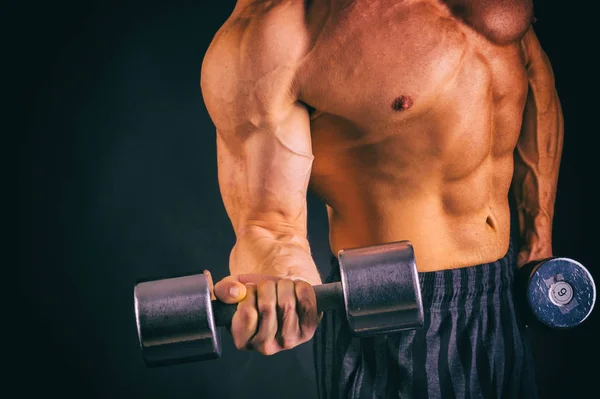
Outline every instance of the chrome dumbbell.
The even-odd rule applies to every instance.
[[[338,255],[342,281],[314,286],[318,311],[344,310],[350,330],[358,337],[368,336],[418,328],[423,325],[423,306],[413,248],[408,240],[386,244],[340,251]],[[139,341],[146,364],[150,367],[219,358],[221,354],[219,327],[229,325],[238,305],[230,305],[211,299],[209,277],[205,273],[193,275],[138,283],[134,289],[134,307]]]

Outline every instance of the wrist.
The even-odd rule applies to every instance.
[[[517,260],[517,264],[520,266],[530,262],[549,258],[553,256],[552,243],[552,235],[551,230],[529,230],[524,233],[520,247]]]
[[[283,278],[300,279],[307,281],[312,284],[320,284],[320,276],[311,254],[306,237],[287,231],[267,229],[262,226],[253,226],[237,236],[238,238],[231,252],[230,261],[230,271],[232,275],[249,274],[265,274]]]
[[[310,253],[310,248],[305,229],[301,229],[291,224],[279,223],[253,222],[244,225],[236,230],[236,245],[253,244],[260,242],[269,241],[283,245],[295,245],[303,248]]]

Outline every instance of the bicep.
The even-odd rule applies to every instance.
[[[555,171],[562,150],[563,134],[563,118],[561,106],[555,84],[555,77],[549,58],[541,46],[535,34],[532,27],[523,40],[529,89],[525,106],[520,139],[517,147],[519,158],[530,167],[539,168],[548,172]]]
[[[556,88],[554,72],[550,61],[546,53],[540,43],[532,28],[530,28],[523,40],[523,48],[525,56],[525,65],[527,74],[529,89],[526,106],[526,114],[533,114],[542,115],[555,113],[560,106]]]
[[[273,16],[229,24],[217,34],[203,61],[201,77],[201,87],[206,108],[217,130],[218,173],[221,192],[225,206],[236,231],[248,223],[275,223],[304,229],[306,214],[306,193],[313,159],[311,147],[310,122],[307,109],[297,99],[296,71],[301,62],[303,49],[302,31],[290,32],[290,19],[281,17],[291,10],[284,8],[278,10],[277,19]]]

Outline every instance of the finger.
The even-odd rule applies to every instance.
[[[217,282],[217,283],[214,287],[214,294],[216,298],[223,302],[230,304],[237,303],[244,299],[246,295],[246,286],[240,282],[237,276],[229,276]]]
[[[299,280],[295,282],[295,290],[297,301],[297,312],[299,316],[300,340],[302,342],[306,342],[311,339],[318,325],[320,318],[317,312],[316,302],[316,298],[314,290],[310,284],[304,281]]]
[[[257,287],[257,304],[259,321],[258,322],[258,331],[252,340],[252,345],[255,350],[265,355],[271,355],[275,353],[280,349],[275,339],[278,327],[276,306],[277,300],[276,283],[271,280],[262,280]]]
[[[296,310],[296,298],[294,281],[287,279],[282,279],[277,282],[277,297],[278,329],[276,336],[276,340],[280,348],[287,349],[292,348],[298,344],[300,336],[299,319]]]
[[[249,345],[250,341],[257,331],[258,323],[258,313],[256,308],[257,304],[257,287],[253,284],[248,284],[245,288],[246,294],[244,299],[239,303],[232,319],[231,328],[231,332],[235,345],[239,349],[249,349]]]

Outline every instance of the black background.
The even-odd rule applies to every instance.
[[[228,336],[224,336],[224,356],[221,360],[149,370],[142,364],[133,314],[132,288],[139,279],[180,275],[210,269],[216,279],[226,276],[228,253],[235,239],[220,198],[217,182],[214,129],[204,107],[199,87],[199,70],[204,53],[217,29],[233,9],[234,2],[114,0],[110,1],[22,3],[9,6],[5,25],[5,86],[12,89],[4,99],[19,110],[9,113],[4,136],[17,137],[16,151],[7,143],[8,151],[17,154],[17,276],[4,284],[18,289],[9,307],[16,313],[6,325],[14,337],[5,343],[6,350],[17,355],[10,367],[19,382],[20,398],[35,393],[70,395],[81,398],[314,398],[315,390],[311,343],[270,357],[235,350]],[[565,117],[565,140],[555,217],[555,255],[578,259],[599,279],[596,257],[597,225],[594,195],[597,179],[594,115],[581,111],[593,79],[582,72],[582,64],[590,63],[592,38],[582,35],[582,12],[567,5],[536,2],[536,31],[553,65]],[[580,328],[566,332],[535,331],[534,340],[541,390],[545,398],[593,396],[597,392],[598,316],[596,311]],[[309,195],[309,239],[322,275],[328,272],[327,220],[322,202]]]

